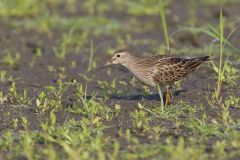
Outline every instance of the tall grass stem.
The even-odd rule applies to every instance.
[[[168,30],[166,21],[165,17],[164,6],[163,0],[159,0],[160,12],[161,20],[164,33],[165,41],[166,41],[167,49],[170,55],[170,46],[168,34]]]
[[[222,11],[223,6],[222,5],[222,0],[221,3],[220,18],[219,28],[220,32],[220,47],[219,58],[220,56],[219,63],[218,76],[217,87],[216,94],[217,98],[219,98],[221,90],[222,80],[222,61],[223,51],[224,47],[223,49],[224,35],[224,21]]]
[[[164,104],[163,97],[161,89],[159,85],[157,85],[157,87],[159,95],[161,102],[160,106],[161,108],[161,112],[163,115],[164,111]]]

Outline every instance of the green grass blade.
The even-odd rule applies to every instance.
[[[170,45],[169,41],[168,32],[167,24],[165,19],[164,6],[163,0],[159,0],[160,9],[160,13],[162,24],[163,29],[164,31],[164,35],[167,47],[167,50],[170,51]]]

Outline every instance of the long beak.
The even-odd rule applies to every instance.
[[[103,69],[107,66],[112,64],[112,60],[108,60],[110,61],[106,61],[108,62],[97,70],[99,71]]]
[[[111,60],[107,61],[107,63],[102,67],[105,67],[112,64],[112,60]]]

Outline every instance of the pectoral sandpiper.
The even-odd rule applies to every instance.
[[[166,95],[165,106],[169,103],[172,97],[171,89],[170,87],[174,82],[182,79],[192,72],[198,69],[201,64],[206,61],[210,60],[209,56],[206,56],[194,58],[184,58],[167,55],[156,55],[139,58],[134,56],[125,50],[117,50],[113,56],[104,66],[105,67],[109,65],[115,64],[119,64],[125,67],[137,77],[140,81],[146,85],[153,87],[159,85],[165,85],[167,90]]]

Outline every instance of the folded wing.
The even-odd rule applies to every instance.
[[[198,69],[199,66],[204,62],[210,60],[209,56],[203,56],[205,57],[200,57],[187,59],[183,58],[175,57],[164,57],[160,59],[157,61],[156,62],[153,67],[154,71],[154,73],[153,77],[155,82],[161,84],[169,84],[179,80],[185,77],[190,73]]]

